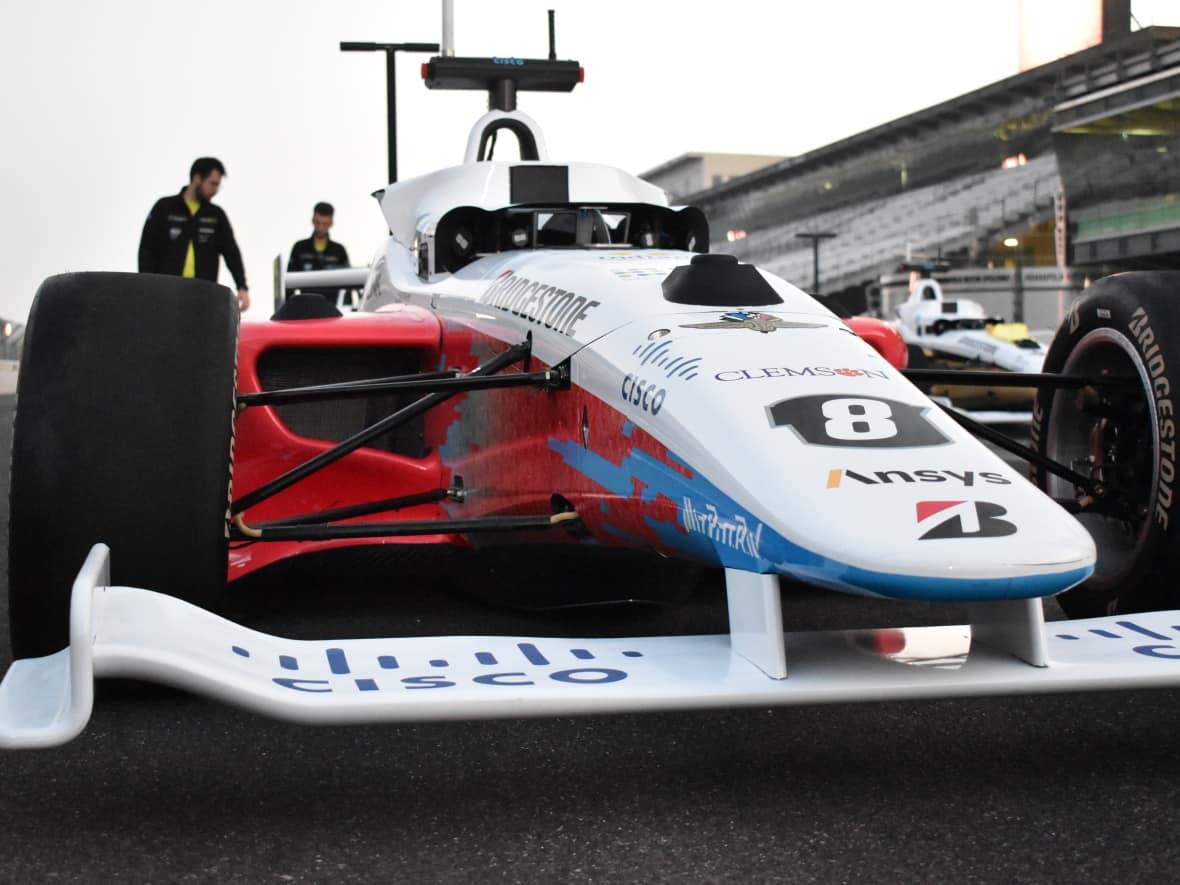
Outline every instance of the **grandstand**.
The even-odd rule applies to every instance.
[[[1122,32],[1092,47],[856,135],[685,196],[682,201],[702,208],[710,220],[713,251],[730,252],[812,289],[813,243],[798,234],[833,233],[820,244],[820,290],[857,311],[879,305],[880,281],[907,255],[941,256],[957,267],[1057,268],[1075,291],[1088,278],[1132,268],[1180,268],[1180,27],[1152,27]]]

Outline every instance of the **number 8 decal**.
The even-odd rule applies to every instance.
[[[892,418],[893,412],[888,403],[877,399],[844,398],[824,401],[820,410],[826,418],[825,429],[828,437],[836,440],[859,441],[888,439],[897,435],[898,429]]]
[[[766,408],[771,427],[789,427],[801,441],[811,445],[838,447],[871,447],[890,448],[921,447],[945,444],[950,440],[924,415],[931,407],[913,405],[879,397],[842,397],[827,395],[815,395],[779,401]]]

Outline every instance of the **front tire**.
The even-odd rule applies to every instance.
[[[47,655],[67,646],[71,582],[93,543],[111,546],[111,583],[151,589],[211,608],[225,590],[227,555],[226,511],[231,468],[238,309],[233,292],[212,283],[146,274],[86,273],[50,277],[39,289],[29,315],[19,376],[11,464],[9,548],[9,614],[13,653],[18,658]]]
[[[1037,451],[1101,483],[1102,491],[1089,500],[1071,483],[1035,467],[1034,481],[1052,497],[1084,504],[1078,517],[1094,538],[1098,553],[1095,573],[1083,584],[1060,595],[1057,600],[1070,618],[1180,607],[1180,542],[1180,514],[1176,513],[1176,405],[1180,390],[1171,380],[1180,380],[1180,272],[1146,272],[1117,274],[1097,281],[1069,312],[1046,355],[1044,372],[1070,375],[1121,376],[1138,380],[1132,387],[1087,388],[1081,391],[1040,389],[1034,408],[1031,438]]]

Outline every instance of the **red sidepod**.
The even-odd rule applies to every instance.
[[[262,376],[274,371],[266,367],[278,364],[299,366],[301,371],[268,387],[300,386],[308,376],[315,381],[344,379],[330,375],[332,363],[360,354],[394,354],[406,373],[435,370],[439,366],[441,326],[431,311],[399,305],[390,311],[346,317],[289,321],[242,322],[239,347],[238,389],[241,393],[262,391]],[[333,508],[434,490],[449,485],[437,450],[410,454],[364,446],[243,513],[247,525]],[[232,496],[236,499],[333,446],[333,442],[297,433],[279,413],[291,407],[256,406],[245,409],[237,418]],[[402,538],[297,542],[233,543],[229,558],[230,581],[287,557],[330,548],[402,542],[421,543],[454,542],[454,535]],[[355,519],[348,522],[443,519],[447,516],[439,504],[427,504]],[[338,426],[336,439],[341,439],[362,428]],[[327,423],[342,424],[338,416]]]

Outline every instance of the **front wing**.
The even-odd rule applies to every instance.
[[[48,657],[15,661],[0,685],[0,748],[44,747],[64,743],[82,732],[92,712],[95,676],[131,677],[169,684],[269,716],[306,723],[332,724],[565,715],[744,706],[765,706],[1180,686],[1180,611],[1044,624],[1039,599],[973,604],[969,626],[783,633],[776,586],[770,576],[728,573],[730,634],[597,639],[467,636],[312,641],[284,639],[257,632],[170,597],[142,589],[108,585],[108,549],[95,546],[72,589],[71,646]]]

